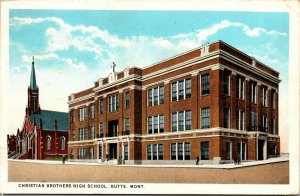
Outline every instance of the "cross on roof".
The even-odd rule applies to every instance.
[[[111,66],[113,70],[114,73],[115,71],[116,63],[115,65],[114,61]]]

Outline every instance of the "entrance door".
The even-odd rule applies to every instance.
[[[246,150],[247,150],[246,147],[246,143],[244,142],[239,142],[238,145],[238,156],[240,160],[246,160],[247,159]]]
[[[264,147],[265,141],[263,140],[258,140],[258,160],[264,160]]]
[[[114,144],[110,144],[109,147],[109,158],[110,160],[115,159],[117,159],[117,145],[115,142]]]

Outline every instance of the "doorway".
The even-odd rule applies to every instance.
[[[114,144],[109,144],[109,160],[112,160],[117,159],[117,143],[112,143]]]
[[[265,140],[258,140],[258,160],[264,160],[264,152]]]

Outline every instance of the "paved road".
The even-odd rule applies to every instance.
[[[287,161],[264,163],[265,164],[255,165],[251,164],[243,167],[239,167],[217,168],[196,166],[184,167],[178,167],[166,166],[162,167],[140,166],[121,166],[90,164],[77,164],[71,163],[63,165],[59,162],[45,163],[41,162],[23,161],[8,161],[8,180],[11,182],[105,182],[109,183],[116,182],[128,183],[132,182],[149,183],[218,183],[225,184],[229,183],[248,184],[289,184],[289,162]]]

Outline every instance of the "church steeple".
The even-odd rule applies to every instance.
[[[36,78],[34,64],[34,55],[32,58],[32,68],[31,72],[30,85],[30,89],[32,90],[36,90],[37,88],[36,82]]]
[[[34,114],[38,114],[40,113],[39,96],[39,89],[36,83],[36,79],[34,63],[34,56],[32,59],[32,67],[30,79],[30,83],[28,89],[28,103],[27,107],[26,112],[27,115]]]

